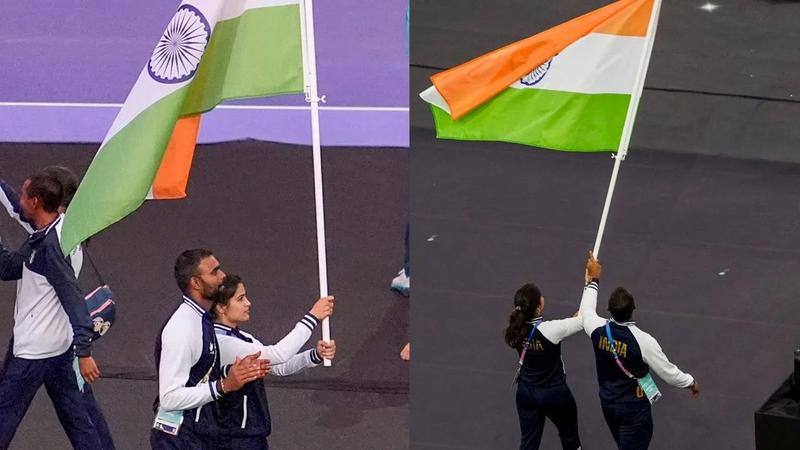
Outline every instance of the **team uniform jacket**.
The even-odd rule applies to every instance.
[[[537,327],[528,346],[520,373],[519,381],[543,387],[548,387],[563,383],[566,379],[560,344],[562,340],[578,332],[583,328],[581,318],[577,317],[557,320],[542,321],[542,317],[538,317],[533,320]]]
[[[183,427],[193,427],[196,434],[213,436],[219,432],[211,405],[206,404],[221,399],[223,395],[217,390],[216,381],[220,379],[219,351],[213,323],[208,313],[197,302],[184,295],[180,304],[165,325],[156,346],[156,363],[158,368],[159,390],[158,405],[165,410],[182,411],[184,416]]]
[[[591,339],[596,359],[597,374],[600,391],[600,397],[603,404],[635,403],[650,404],[638,386],[637,380],[628,377],[616,363],[606,333],[605,327],[607,320],[598,316],[596,310],[598,291],[598,284],[594,280],[585,286],[580,306],[580,314],[583,320],[584,331]],[[681,388],[690,387],[694,381],[692,376],[683,372],[668,360],[655,338],[638,328],[634,322],[619,323],[611,319],[610,324],[611,332],[619,358],[626,369],[639,379],[652,371],[670,385]]]
[[[297,354],[311,336],[318,322],[312,314],[306,314],[284,338],[275,345],[264,345],[249,333],[218,323],[214,324],[219,344],[224,377],[237,358],[260,352],[260,358],[270,360],[270,375],[287,376],[322,363],[322,359],[314,348]],[[271,432],[271,419],[263,379],[246,384],[242,389],[228,394],[218,403],[220,424],[226,435],[233,438],[242,437],[268,436]]]
[[[42,359],[61,355],[74,345],[76,357],[91,356],[93,325],[82,293],[79,286],[69,257],[64,258],[60,245],[60,235],[63,217],[58,217],[52,224],[31,234],[19,250],[12,252],[0,246],[0,280],[18,280],[14,317],[14,338],[13,353],[16,357],[28,359]]]

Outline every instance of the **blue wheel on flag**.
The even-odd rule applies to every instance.
[[[532,72],[521,79],[520,82],[521,83],[528,86],[532,86],[536,84],[542,80],[547,72],[551,64],[552,59],[550,59],[532,71]]]
[[[178,9],[158,43],[147,65],[148,72],[153,79],[162,83],[179,83],[189,79],[195,74],[206,46],[210,38],[211,31],[208,21],[198,9],[190,5],[184,5]]]

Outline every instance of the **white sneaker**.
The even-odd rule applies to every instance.
[[[398,272],[398,276],[393,279],[391,283],[391,289],[396,291],[402,295],[408,297],[410,292],[410,277],[406,275],[406,274],[403,268],[402,270]]]

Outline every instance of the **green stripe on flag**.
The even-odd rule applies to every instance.
[[[61,249],[67,252],[95,233],[118,221],[143,203],[159,167],[174,126],[164,126],[165,122],[174,124],[181,104],[187,92],[187,88],[182,88],[161,99],[145,110],[110,139],[96,155],[80,185],[79,192],[85,195],[76,195],[70,204],[62,231]]]
[[[300,10],[297,4],[248,10],[239,17],[217,23],[192,83],[181,115],[208,111],[222,100],[304,92],[302,50],[302,39],[300,25]]]
[[[453,121],[448,113],[435,106],[431,106],[436,124],[437,137],[446,139],[503,141],[556,150],[583,152],[617,151],[631,95],[619,94],[588,94],[537,89],[521,89],[509,88],[458,121]]]

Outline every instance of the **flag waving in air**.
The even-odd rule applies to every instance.
[[[184,198],[200,121],[200,114],[212,109],[222,100],[304,92],[303,44],[300,0],[191,0],[182,2],[157,44],[93,160],[67,212],[62,233],[62,248],[67,253],[80,242],[121,219],[140,206],[146,198]]]
[[[651,18],[654,0],[620,0],[525,39],[496,50],[430,77],[434,85],[419,95],[431,105],[438,137],[446,139],[504,141],[557,150],[589,152],[618,150],[632,97],[638,94],[637,81],[649,54],[647,44],[654,27]]]

